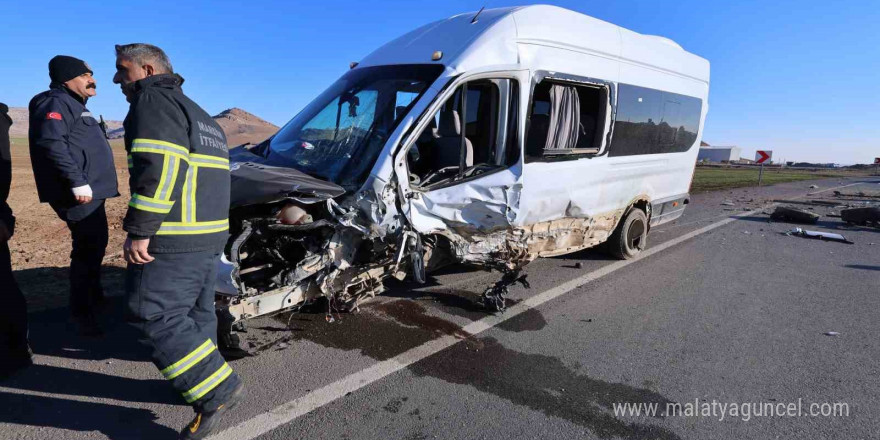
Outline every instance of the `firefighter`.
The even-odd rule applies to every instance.
[[[214,306],[214,284],[220,255],[228,239],[230,186],[228,151],[225,135],[216,122],[182,91],[183,78],[174,73],[169,59],[161,49],[152,45],[136,43],[116,46],[116,74],[113,82],[119,84],[130,105],[124,124],[126,149],[128,153],[131,197],[122,228],[129,234],[122,249],[128,264],[126,283],[128,319],[141,330],[146,344],[152,348],[152,360],[171,384],[196,411],[195,419],[181,431],[181,438],[204,438],[214,429],[220,416],[240,401],[243,395],[243,384],[217,350],[217,322]]]
[[[105,302],[100,278],[101,266],[108,241],[108,228],[104,200],[118,196],[117,177],[112,151],[101,126],[86,106],[87,101],[96,94],[96,84],[90,68],[84,61],[69,56],[59,55],[49,61],[50,89],[35,96],[29,103],[29,140],[32,166],[40,201],[48,203],[62,220],[66,222],[72,236],[72,247],[70,269],[70,302],[71,318],[84,336],[97,336],[102,333],[95,316],[95,309]]]
[[[25,299],[14,278],[12,272],[10,253],[8,243],[14,232],[15,219],[7,202],[11,181],[11,164],[9,130],[13,120],[7,115],[8,107],[0,102],[0,284],[3,288],[0,294],[0,351],[0,380],[19,369],[32,365],[32,354],[28,344],[27,331],[27,312]]]

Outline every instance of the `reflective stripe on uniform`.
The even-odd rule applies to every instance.
[[[189,161],[189,150],[185,147],[168,142],[150,139],[133,139],[132,144],[131,152],[135,153],[139,152],[144,153],[152,153],[170,155],[174,156],[186,161]]]
[[[229,229],[229,222],[227,218],[223,220],[199,222],[163,222],[156,234],[159,235],[192,235],[214,233],[224,231]]]
[[[187,403],[191,403],[199,399],[222,383],[232,372],[232,368],[225,362],[220,368],[199,384],[182,394]]]
[[[172,163],[173,161],[171,178],[170,182],[168,186],[168,190],[167,194],[162,198],[165,200],[170,200],[180,167],[180,164],[176,158],[171,158]]]
[[[194,210],[195,202],[194,180],[195,168],[191,166],[187,170],[183,186],[181,200],[182,200],[181,211],[181,222],[188,223],[195,223],[195,216],[189,214]]]
[[[197,364],[217,348],[209,338],[204,343],[177,362],[160,371],[166,379],[172,379],[184,373]]]
[[[225,158],[194,153],[190,153],[190,164],[201,167],[216,168],[228,170],[229,168],[229,160]]]
[[[196,221],[196,212],[197,206],[196,201],[197,187],[198,171],[198,167],[192,167],[192,174],[190,184],[190,199],[189,210],[187,211],[188,217],[184,219],[183,218],[184,222],[195,223]]]
[[[162,199],[161,194],[166,181],[170,176],[168,172],[170,168],[169,167],[169,159],[173,157],[169,155],[164,155],[162,169],[160,173],[160,180],[156,188],[155,193],[153,197],[157,199]]]
[[[153,197],[163,200],[169,200],[171,196],[172,192],[178,172],[179,159],[175,156],[165,155],[160,181],[156,190],[156,195]]]
[[[128,168],[130,169],[133,168],[133,158],[131,154],[128,154],[127,157]]]
[[[163,214],[166,214],[170,212],[175,202],[161,200],[141,195],[134,193],[132,196],[128,206],[145,211]]]

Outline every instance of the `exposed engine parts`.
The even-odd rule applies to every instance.
[[[491,312],[504,312],[506,309],[506,296],[509,292],[509,287],[518,283],[527,288],[531,288],[527,280],[527,275],[522,274],[518,269],[504,272],[502,279],[497,282],[492,286],[487,288],[480,297],[480,301],[484,308]]]
[[[449,264],[462,263],[500,272],[501,278],[475,299],[488,313],[505,312],[510,287],[518,284],[528,288],[529,284],[521,269],[536,258],[573,252],[606,241],[626,211],[622,208],[590,217],[564,217],[519,227],[494,225],[493,208],[477,198],[460,211],[423,193],[419,200],[434,210],[421,212],[419,222],[412,219],[394,181],[351,194],[335,184],[312,177],[294,169],[275,166],[241,147],[230,152],[236,166],[232,173],[233,186],[229,241],[218,269],[217,300],[221,348],[235,356],[246,355],[233,331],[243,331],[247,319],[296,309],[319,299],[326,299],[326,315],[329,323],[337,319],[337,313],[357,310],[361,303],[385,291],[384,281],[390,277],[401,280],[408,277],[418,283],[425,283],[429,272]],[[456,216],[469,210],[480,212],[487,222],[464,223]],[[511,201],[518,198],[511,192]]]

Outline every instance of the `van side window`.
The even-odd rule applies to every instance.
[[[516,137],[516,115],[517,85],[515,80],[510,79],[473,80],[459,87],[430,119],[428,125],[419,135],[407,154],[407,161],[410,181],[413,186],[425,189],[434,189],[456,182],[510,166],[519,159],[519,150]]]
[[[607,89],[603,87],[543,81],[535,86],[529,118],[529,126],[526,144],[526,153],[528,157],[534,159],[548,156],[584,153],[598,153],[601,147],[604,134],[608,98]]]
[[[609,156],[620,156],[684,152],[688,150],[696,143],[703,102],[698,98],[647,88],[625,84],[618,84],[617,114]]]

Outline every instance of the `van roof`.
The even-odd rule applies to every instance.
[[[674,41],[664,37],[640,34],[592,17],[560,7],[543,5],[492,9],[483,10],[474,22],[475,12],[466,13],[430,23],[412,31],[384,45],[364,58],[358,66],[432,63],[431,56],[437,50],[444,54],[439,62],[456,73],[490,65],[520,65],[518,45],[526,44],[555,47],[612,58],[677,74],[708,83],[709,79],[709,64],[707,60],[686,51]]]

